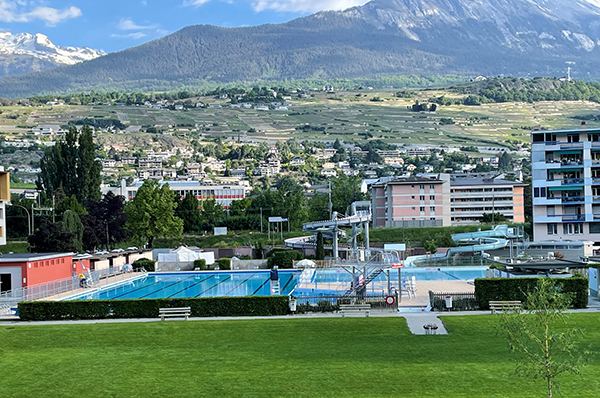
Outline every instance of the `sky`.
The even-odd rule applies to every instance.
[[[123,50],[172,33],[186,26],[200,24],[207,24],[225,27],[253,26],[268,23],[281,23],[322,10],[339,10],[364,4],[369,0],[0,0],[0,31],[9,31],[14,34],[23,33],[43,33],[56,45],[65,46],[87,47],[112,52]]]

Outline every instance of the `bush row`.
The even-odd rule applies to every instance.
[[[489,301],[510,301],[517,300],[525,302],[527,293],[535,289],[539,278],[493,278],[489,279],[475,279],[475,293],[478,300],[480,309],[484,310],[489,309]],[[554,279],[557,286],[562,292],[573,295],[571,306],[573,308],[586,308],[588,301],[588,279],[576,273],[573,277],[567,278]]]
[[[160,308],[191,307],[191,317],[253,316],[262,316],[285,315],[289,313],[289,300],[287,296],[256,296],[254,297],[225,297],[203,298],[157,299],[107,300],[48,301],[22,302],[18,305],[20,319],[24,321],[40,321],[74,319],[139,318],[158,318]]]
[[[292,268],[294,260],[301,260],[305,258],[301,253],[293,250],[281,249],[273,249],[267,254],[268,268],[272,268],[275,266],[285,269],[286,268]]]

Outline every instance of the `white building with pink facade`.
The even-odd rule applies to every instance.
[[[450,202],[450,174],[428,174],[415,177],[405,177],[371,185],[372,227],[439,227],[451,225]]]

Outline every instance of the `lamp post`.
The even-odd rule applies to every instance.
[[[13,204],[10,202],[5,203],[9,206],[12,206],[19,207],[25,210],[27,214],[28,220],[28,232],[29,232],[28,236],[31,236],[32,232],[31,217],[29,210],[25,207],[21,205]]]

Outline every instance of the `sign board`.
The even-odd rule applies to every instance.
[[[403,267],[403,263],[398,263],[400,264],[392,264],[392,269],[404,268]]]
[[[227,235],[227,227],[215,227],[214,230],[214,234],[215,236],[220,235]]]
[[[406,249],[406,244],[384,244],[384,250],[388,250],[405,251]]]
[[[287,222],[288,220],[288,218],[276,217],[269,217],[268,220],[270,223],[277,222]]]

